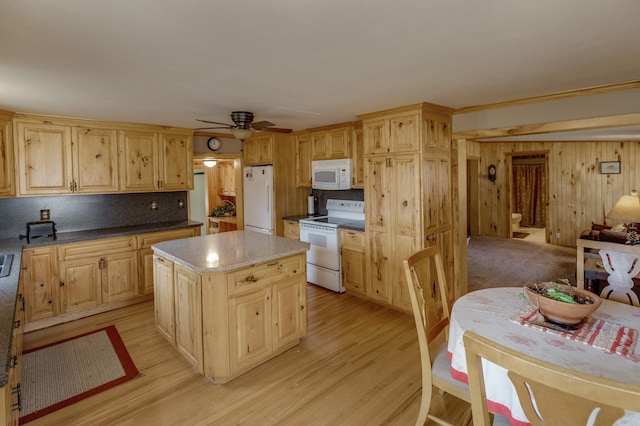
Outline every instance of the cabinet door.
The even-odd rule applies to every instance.
[[[364,176],[365,172],[364,167],[364,150],[363,131],[362,127],[356,127],[353,132],[351,153],[352,163],[352,187],[361,189],[364,188]]]
[[[23,123],[17,122],[18,169],[21,194],[29,195],[34,194],[42,194],[67,193],[71,192],[72,176],[71,137],[71,129],[67,126],[40,124]]]
[[[255,136],[243,143],[243,153],[245,165],[264,165],[273,163],[273,136]]]
[[[153,259],[154,293],[155,323],[157,331],[166,338],[171,343],[175,345],[175,316],[174,295],[174,263],[154,254]]]
[[[305,301],[306,289],[306,279],[302,278],[298,276],[274,285],[272,291],[272,314],[274,329],[274,351],[289,344],[297,341],[306,334],[307,326],[307,310]]]
[[[312,183],[311,168],[311,140],[309,135],[300,135],[296,137],[296,179],[296,187],[311,187]]]
[[[229,319],[230,363],[232,372],[250,365],[268,355],[272,352],[273,345],[270,292],[269,288],[262,287],[248,294],[229,298]]]
[[[365,217],[366,223],[367,230],[388,230],[388,226],[392,225],[391,210],[391,200],[393,195],[391,192],[391,182],[392,176],[389,157],[369,157],[366,162],[368,180],[365,189],[365,195],[367,202],[365,205],[366,213]]]
[[[351,125],[350,127],[333,130],[328,133],[328,142],[329,158],[334,159],[345,159],[350,157],[351,132],[352,130]]]
[[[174,265],[175,299],[175,336],[177,349],[200,371],[202,372],[203,364],[202,327],[201,296],[201,276],[179,265]]]
[[[0,120],[0,197],[11,196],[15,195],[15,190],[14,181],[15,171],[13,149],[13,144],[11,134],[11,122],[8,120]]]
[[[52,317],[59,313],[59,291],[58,270],[56,252],[55,247],[41,247],[43,248],[25,249],[23,252],[22,262],[24,283],[26,318],[27,322],[35,321],[41,319]]]
[[[90,257],[73,260],[60,262],[60,277],[61,313],[80,311],[98,306],[101,302],[101,296],[100,285],[101,275],[99,258]]]
[[[118,176],[117,139],[117,131],[110,129],[88,128],[73,127],[72,132],[73,150],[72,150],[74,177],[74,191],[86,193],[117,192],[119,188]]]
[[[157,138],[156,134],[151,132],[121,131],[119,135],[120,167],[120,187],[122,191],[154,191],[160,188],[160,184],[159,169],[158,165],[159,155],[157,147]]]
[[[284,222],[284,237],[289,239],[300,240],[300,225],[298,221],[286,220]]]
[[[160,171],[161,189],[168,191],[179,190],[185,190],[193,188],[193,173],[192,144],[188,135],[160,135],[160,157],[159,165],[162,170]]]
[[[341,250],[341,259],[342,267],[341,269],[343,284],[347,291],[348,292],[355,292],[361,294],[366,294],[365,261],[364,249],[358,250],[343,247]]]
[[[389,133],[389,121],[384,119],[369,121],[363,123],[364,151],[364,155],[386,154],[390,152]]]
[[[138,285],[137,278],[136,252],[134,251],[120,253],[103,256],[101,259],[101,272],[102,302],[104,303],[130,299],[134,297],[138,294],[137,289]]]
[[[320,132],[318,133],[311,134],[311,147],[312,157],[311,157],[313,161],[330,159],[329,136],[328,132]]]
[[[418,113],[408,114],[408,115],[389,119],[390,143],[390,151],[394,153],[399,153],[419,150],[420,146],[420,116]]]

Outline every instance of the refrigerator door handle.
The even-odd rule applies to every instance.
[[[266,194],[265,192],[267,206],[266,207],[267,212],[270,212],[270,186],[268,181],[266,184]]]

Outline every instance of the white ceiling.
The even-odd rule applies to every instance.
[[[456,108],[496,102],[639,79],[640,75],[640,1],[636,0],[447,0],[207,0],[0,0],[0,109],[31,113],[200,128],[197,118],[230,123],[230,111],[251,110],[256,117],[295,130],[353,120],[359,114],[425,101]]]

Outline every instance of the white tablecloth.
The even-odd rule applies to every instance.
[[[467,373],[466,358],[462,338],[465,330],[471,330],[498,343],[524,353],[559,365],[622,382],[640,386],[640,341],[630,357],[624,357],[556,335],[529,328],[511,321],[510,318],[519,312],[526,304],[517,297],[523,291],[521,287],[515,288],[495,288],[479,290],[468,294],[457,300],[453,307],[449,335],[448,350],[452,365],[452,377],[467,383]],[[520,405],[516,392],[508,378],[506,370],[486,361],[484,365],[487,397],[490,411],[504,415],[512,421],[512,425],[529,425]],[[640,329],[640,308],[603,299],[603,304],[592,316],[617,324]],[[627,411],[625,417],[619,420],[616,425],[640,426],[640,413]]]

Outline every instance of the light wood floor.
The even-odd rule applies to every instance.
[[[167,342],[155,331],[152,301],[26,334],[23,339],[25,349],[34,347],[112,324],[116,326],[141,374],[135,379],[34,421],[30,425],[276,425],[413,425],[417,416],[420,391],[420,358],[413,317],[346,294],[341,295],[310,285],[308,289],[309,303],[309,333],[299,345],[225,385],[214,385],[195,372]],[[460,424],[468,405],[448,395],[442,397],[435,391],[432,406],[436,414],[443,416],[454,424]]]

